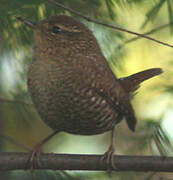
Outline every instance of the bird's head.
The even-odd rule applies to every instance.
[[[74,18],[70,16],[64,15],[55,15],[57,16],[52,16],[46,19],[41,21],[38,23],[32,23],[32,22],[22,18],[18,18],[21,20],[32,28],[34,29],[34,36],[35,50],[40,52],[44,54],[45,51],[48,55],[50,55],[65,56],[73,54],[84,55],[88,55],[93,52],[94,54],[96,47],[97,49],[98,45],[95,38],[92,33],[85,25]]]

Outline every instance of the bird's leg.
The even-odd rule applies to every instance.
[[[114,141],[115,137],[114,139],[115,135],[114,137],[115,132],[115,128],[114,127],[111,131],[111,143],[109,147],[108,151],[107,151],[104,153],[102,158],[101,159],[102,162],[105,158],[106,160],[107,165],[108,163],[109,169],[113,169],[111,168],[116,169],[117,169],[114,163],[114,155],[115,147],[114,149],[115,142]]]
[[[44,144],[56,134],[60,131],[55,131],[52,133],[41,141],[41,142],[36,145],[33,150],[29,159],[31,166],[31,171],[33,168],[34,158],[36,155],[37,159],[37,162],[38,166],[41,166],[40,160],[41,148],[43,145]]]

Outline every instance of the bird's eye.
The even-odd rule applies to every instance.
[[[62,30],[62,29],[57,26],[53,26],[52,31],[53,33],[57,34],[63,31]]]

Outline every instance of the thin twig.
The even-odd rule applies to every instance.
[[[85,180],[83,178],[75,177],[74,177],[70,174],[65,171],[61,171],[61,173],[62,173],[68,178],[66,179],[77,180]]]
[[[31,106],[33,105],[19,100],[13,100],[2,98],[0,96],[0,102],[5,103],[15,103],[29,106]]]
[[[173,45],[169,44],[164,42],[151,37],[144,34],[139,33],[128,30],[114,25],[111,25],[98,21],[86,16],[82,15],[81,13],[77,12],[70,8],[66,7],[63,5],[53,0],[47,0],[50,2],[62,8],[71,12],[72,13],[76,14],[76,15],[81,17],[85,19],[90,22],[90,21],[95,23],[98,24],[114,29],[124,32],[135,35],[141,37],[148,39],[160,44],[173,48]]]
[[[152,172],[152,173],[148,175],[148,176],[143,179],[146,180],[151,180],[152,176],[153,178],[155,174],[156,176],[157,172]]]
[[[168,27],[173,24],[173,22],[171,23],[165,24],[155,28],[149,31],[144,33],[144,35],[149,35],[157,32],[158,31],[159,31],[167,27]],[[123,44],[127,44],[132,42],[141,38],[140,36],[126,40]]]
[[[0,138],[4,139],[22,148],[27,151],[31,151],[31,149],[27,147],[21,143],[20,143],[14,139],[12,137],[0,134]]]

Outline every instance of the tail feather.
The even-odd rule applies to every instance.
[[[130,93],[135,91],[139,88],[140,84],[141,83],[146,80],[158,75],[162,73],[163,72],[162,69],[158,68],[150,68],[152,69],[145,70],[137,73],[130,76],[118,79],[124,89],[127,93]]]
[[[135,131],[135,129],[137,121],[135,115],[135,113],[132,106],[128,100],[124,102],[123,107],[124,108],[126,108],[122,111],[124,114],[124,116],[126,120],[128,126],[130,130]]]
[[[132,95],[134,94],[134,91],[138,89],[140,84],[141,83],[146,80],[162,73],[162,70],[159,68],[151,68],[153,69],[144,70],[146,71],[139,72],[130,76],[118,79],[126,93]],[[123,112],[123,114],[126,119],[127,124],[129,128],[133,131],[135,130],[136,122],[135,114],[133,108],[130,103],[129,98],[129,96],[128,95],[126,99],[125,96],[121,102],[120,111],[121,112]],[[132,97],[131,95],[130,97]]]

